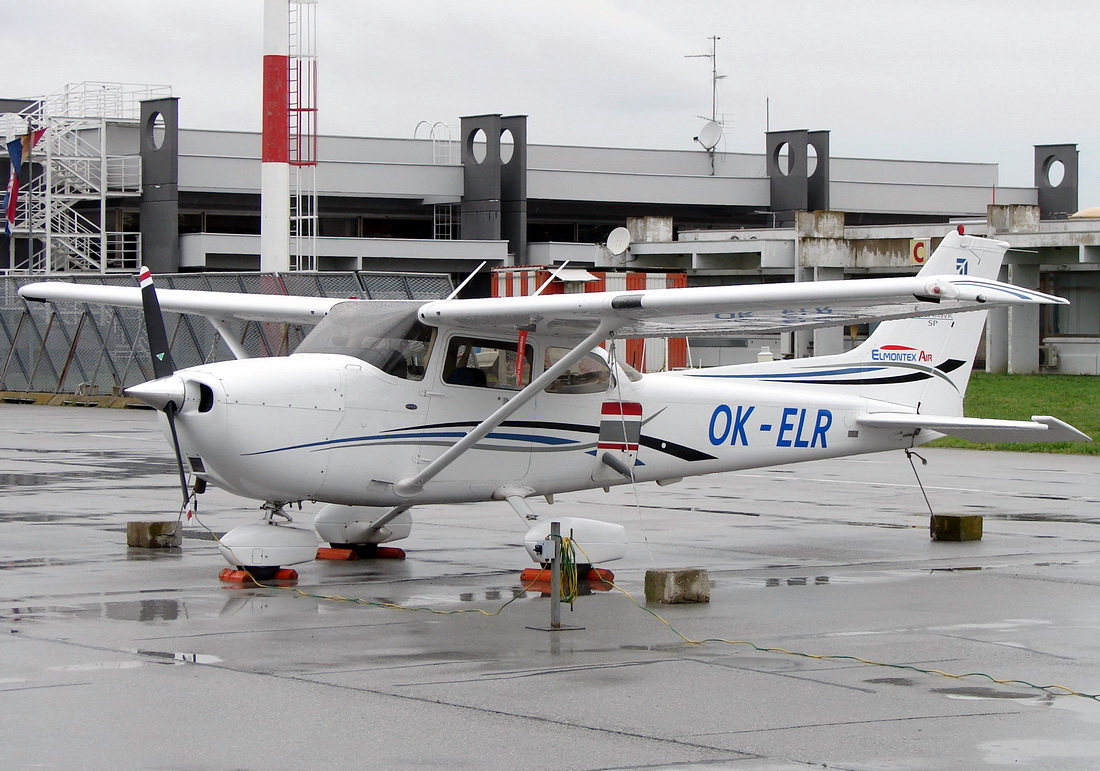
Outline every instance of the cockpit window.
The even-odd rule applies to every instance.
[[[350,301],[335,305],[326,316],[306,337],[295,353],[316,353],[339,354],[355,357],[393,376],[410,380],[422,380],[435,336],[435,329],[422,324],[417,317],[417,312],[423,303],[418,301]]]
[[[443,381],[449,384],[487,388],[517,390],[531,381],[533,351],[531,345],[525,345],[522,365],[517,354],[518,340],[508,342],[462,336],[451,337],[443,364]],[[522,366],[521,377],[517,377],[517,365]]]
[[[575,394],[604,392],[610,387],[610,369],[606,361],[595,353],[588,353],[553,381],[545,390],[550,393]],[[569,349],[562,347],[549,347],[545,349],[544,364],[547,369],[568,353]]]

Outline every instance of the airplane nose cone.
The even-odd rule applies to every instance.
[[[169,402],[174,402],[177,408],[183,406],[186,394],[185,384],[182,378],[173,375],[143,383],[128,388],[124,391],[127,395],[159,410],[164,410]]]

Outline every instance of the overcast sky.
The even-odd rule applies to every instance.
[[[711,108],[710,59],[686,56],[710,52],[710,36],[718,35],[718,111],[727,125],[721,150],[762,153],[768,117],[771,129],[829,130],[832,156],[998,163],[1001,186],[1032,186],[1033,144],[1076,143],[1081,154],[1081,206],[1100,206],[1100,98],[1096,51],[1100,4],[1095,0],[699,0],[450,0],[318,0],[320,133],[409,138],[421,120],[456,124],[459,116],[486,113],[527,114],[529,142],[689,150]],[[6,4],[2,97],[39,96],[79,81],[167,84],[179,98],[183,127],[259,130],[261,96],[262,0],[39,0]]]

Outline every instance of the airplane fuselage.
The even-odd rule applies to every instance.
[[[354,357],[329,354],[298,354],[288,357],[225,362],[180,370],[188,397],[177,419],[183,455],[196,475],[239,495],[273,501],[309,500],[367,506],[489,500],[502,488],[522,488],[539,495],[628,483],[631,479],[610,469],[599,457],[608,450],[633,469],[634,481],[667,481],[689,476],[893,449],[918,443],[911,435],[857,426],[856,417],[871,411],[867,399],[749,381],[712,380],[685,373],[654,374],[628,379],[619,369],[602,387],[562,388],[540,393],[411,497],[396,494],[393,483],[416,473],[517,393],[513,390],[447,382],[431,368],[420,381],[394,377]],[[606,403],[635,405],[629,417],[602,415]]]

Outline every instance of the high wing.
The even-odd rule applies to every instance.
[[[444,300],[425,303],[419,314],[425,324],[489,332],[511,327],[571,337],[585,336],[604,321],[621,337],[646,337],[738,335],[865,323],[932,314],[946,314],[1016,304],[1069,304],[1065,299],[990,279],[964,275],[917,276],[913,277],[649,290],[485,299]]]
[[[200,315],[219,322],[235,319],[245,321],[317,324],[335,304],[345,301],[339,298],[310,297],[164,289],[157,292],[161,310],[194,315]],[[51,281],[27,284],[21,287],[18,293],[27,300],[43,302],[83,302],[125,307],[142,308],[140,288],[68,283]]]

